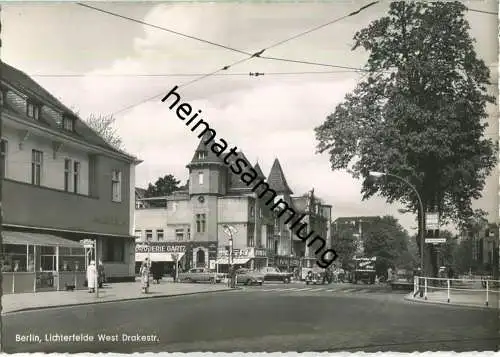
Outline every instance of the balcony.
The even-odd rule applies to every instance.
[[[130,215],[129,208],[129,202],[125,200],[119,203],[111,201],[111,196],[98,198],[75,194],[5,179],[3,179],[3,202],[4,214],[3,223],[8,224],[43,228],[93,232],[109,234],[128,235]]]

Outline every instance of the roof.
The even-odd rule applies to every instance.
[[[66,239],[56,236],[48,234],[34,233],[29,232],[7,231],[3,231],[2,234],[3,240],[3,244],[22,245],[26,245],[28,244],[42,246],[55,246],[75,248],[83,248],[83,245],[81,243]]]
[[[309,198],[306,194],[306,196],[294,197],[291,198],[292,200],[293,205],[296,210],[296,211],[303,212],[305,213],[308,204]]]
[[[246,190],[251,191],[252,186],[247,186],[241,179],[241,175],[243,172],[240,174],[234,174],[229,168],[228,173],[229,171],[228,189],[231,190],[235,189],[242,190]],[[237,152],[237,156],[233,156],[229,157],[227,161],[231,164],[227,166],[229,167],[232,164],[238,159],[242,159],[246,161],[248,163],[250,163],[246,156],[245,156],[243,152],[239,151],[241,152]]]
[[[211,136],[208,131],[207,131],[200,140],[199,144],[195,151],[192,159],[188,167],[193,164],[212,163],[216,163],[220,164],[225,165],[223,158],[218,157],[211,149],[209,146],[213,141],[209,141],[209,145],[206,144],[206,141],[210,139]],[[205,152],[207,156],[203,159],[198,158],[198,152]]]
[[[147,191],[147,190],[143,188],[135,187],[135,193],[137,197],[138,195],[138,198],[144,198]]]
[[[18,91],[34,100],[36,100],[43,104],[49,105],[51,108],[75,119],[74,131],[72,132],[62,129],[59,123],[50,117],[44,116],[41,112],[41,119],[37,122],[41,125],[60,132],[86,142],[126,156],[134,161],[138,161],[136,158],[125,152],[116,148],[109,144],[83,121],[79,118],[77,114],[66,106],[29,76],[23,72],[3,62],[0,62],[0,69],[2,81],[8,84]],[[13,108],[6,108],[2,108],[8,112],[12,112],[16,113],[16,117],[33,123],[24,113]]]
[[[256,163],[256,166],[255,164],[254,169],[258,175],[258,178],[266,180],[265,179],[265,174],[264,176],[263,172],[258,163]]]
[[[271,169],[269,176],[267,180],[268,184],[278,193],[282,193],[293,194],[292,190],[289,187],[278,159],[276,158]]]

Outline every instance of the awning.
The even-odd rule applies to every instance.
[[[135,261],[137,262],[141,262],[148,258],[153,262],[173,262],[175,261],[173,257],[174,254],[177,255],[177,259],[178,261],[183,257],[185,253],[146,253],[142,252],[140,253],[135,253]]]
[[[242,265],[242,264],[246,264],[251,258],[245,257],[247,258],[234,258],[233,260],[233,264]],[[228,259],[228,257],[222,257],[224,258],[220,258],[215,262],[218,264],[226,265],[229,264]]]
[[[26,245],[49,246],[55,246],[71,248],[83,248],[83,245],[77,242],[56,236],[47,234],[33,233],[29,232],[3,231],[2,234],[3,240],[3,244],[20,245]]]

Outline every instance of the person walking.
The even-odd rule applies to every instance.
[[[86,274],[87,276],[87,284],[89,291],[87,292],[91,293],[95,292],[97,280],[97,269],[95,265],[95,261],[91,260],[88,266]]]
[[[147,257],[142,264],[141,267],[140,271],[141,281],[141,289],[143,293],[148,293],[149,283],[150,269],[149,264],[149,260]]]
[[[235,288],[236,286],[236,267],[233,265],[230,270],[230,286],[231,288]]]

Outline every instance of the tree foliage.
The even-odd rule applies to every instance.
[[[111,115],[99,115],[91,114],[85,121],[85,123],[105,140],[109,144],[114,147],[118,149],[122,149],[123,145],[122,139],[117,133],[115,126],[116,118]]]
[[[338,258],[342,268],[347,270],[353,263],[353,259],[356,252],[357,246],[357,240],[355,234],[354,229],[346,226],[341,226],[334,232],[334,246],[339,258]]]
[[[354,35],[355,49],[361,47],[370,53],[366,67],[367,75],[326,120],[323,124],[315,129],[319,152],[329,152],[332,170],[349,169],[355,178],[363,178],[362,196],[365,200],[378,193],[391,202],[399,200],[414,212],[418,211],[418,201],[413,191],[405,183],[387,177],[381,180],[371,180],[367,173],[372,170],[389,172],[410,180],[421,194],[425,210],[437,209],[444,222],[461,223],[473,214],[470,200],[479,198],[487,177],[496,163],[497,144],[483,137],[487,124],[482,122],[487,116],[486,105],[495,101],[487,92],[490,73],[484,62],[477,57],[464,15],[466,7],[458,2],[392,2],[387,16],[375,21]]]
[[[366,228],[363,235],[364,239],[364,243],[365,255],[369,257],[376,257],[377,259],[375,266],[378,275],[384,275],[388,268],[393,266],[397,268],[409,269],[412,270],[416,262],[414,257],[408,249],[409,236],[399,223],[397,219],[391,216],[377,218]]]
[[[149,198],[154,197],[168,196],[173,192],[179,189],[180,180],[177,180],[171,173],[166,175],[158,178],[154,184],[149,183],[148,187],[146,191],[145,196]]]

